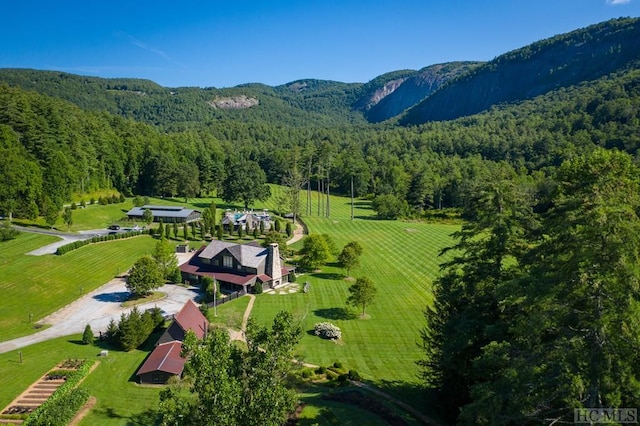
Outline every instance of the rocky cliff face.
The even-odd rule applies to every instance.
[[[412,76],[401,80],[394,80],[386,84],[382,89],[375,92],[376,97],[372,97],[372,104],[365,112],[366,117],[369,122],[379,122],[396,116],[420,102],[454,78],[481,64],[477,62],[456,62],[433,65],[422,69]]]
[[[208,102],[207,103],[214,108],[227,109],[243,109],[248,108],[259,105],[259,101],[255,98],[251,98],[244,95],[239,96],[218,98]]]
[[[626,67],[637,67],[640,60],[640,19],[625,18],[606,22],[544,40],[505,54],[465,74],[438,90],[408,111],[400,121],[401,124],[418,124],[430,121],[450,120],[484,111],[496,105],[531,99],[547,92],[593,80]]]

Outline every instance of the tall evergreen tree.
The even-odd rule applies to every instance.
[[[505,326],[499,323],[499,293],[501,283],[519,276],[517,263],[528,246],[527,232],[535,228],[531,196],[526,182],[519,182],[515,173],[509,166],[502,165],[480,180],[472,191],[463,214],[467,219],[460,231],[453,234],[457,242],[453,247],[443,250],[443,255],[453,251],[454,256],[442,265],[444,272],[434,285],[435,305],[426,309],[427,325],[422,333],[426,357],[421,362],[423,377],[428,384],[439,388],[444,396],[445,415],[452,421],[457,417],[460,408],[470,402],[470,389],[475,380],[472,367],[474,361],[481,353],[483,347],[494,339],[502,339]]]

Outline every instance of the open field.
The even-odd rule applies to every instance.
[[[424,356],[418,346],[420,329],[425,325],[423,311],[432,301],[430,285],[439,272],[439,265],[443,259],[438,257],[439,250],[452,243],[450,236],[459,226],[375,220],[367,202],[359,201],[355,212],[356,220],[350,221],[350,202],[345,198],[331,197],[331,218],[308,217],[304,219],[311,233],[330,234],[339,250],[349,241],[358,241],[364,248],[360,266],[351,271],[352,277],[367,276],[377,285],[378,294],[373,304],[367,308],[368,319],[359,319],[357,309],[345,305],[348,289],[352,282],[344,279],[345,272],[334,264],[322,268],[321,272],[298,276],[298,283],[310,282],[310,292],[278,296],[269,294],[259,295],[251,315],[259,321],[266,324],[281,310],[290,310],[301,322],[305,333],[297,351],[301,358],[312,364],[327,365],[335,361],[341,361],[347,369],[356,369],[367,380],[418,407],[423,404],[420,392],[416,392],[418,370],[415,362]],[[328,320],[342,329],[343,340],[338,344],[315,337],[311,333],[314,323]]]
[[[73,335],[36,344],[20,349],[24,363],[20,363],[18,350],[0,354],[0,376],[3,384],[0,388],[0,405],[4,407],[32,383],[62,360],[73,358],[98,359],[100,363],[81,385],[97,398],[97,404],[82,424],[118,425],[135,424],[153,424],[138,419],[148,419],[151,411],[157,408],[160,388],[140,386],[129,380],[145,359],[158,336],[156,333],[144,350],[135,350],[128,353],[110,350],[108,357],[97,357],[102,348],[95,346],[88,346],[81,344],[81,335]]]
[[[304,218],[310,232],[331,235],[339,251],[348,241],[358,241],[364,248],[360,266],[350,271],[353,277],[366,276],[372,279],[378,288],[377,299],[367,309],[367,319],[359,319],[357,309],[345,305],[349,285],[354,281],[344,279],[345,271],[332,262],[319,272],[298,276],[298,283],[310,282],[310,292],[278,295],[266,293],[257,297],[251,316],[261,323],[268,324],[279,310],[290,310],[301,322],[304,334],[297,351],[299,357],[310,364],[326,365],[339,361],[348,369],[357,369],[365,380],[422,410],[426,410],[424,393],[419,389],[416,361],[423,356],[418,346],[420,329],[424,326],[423,310],[432,300],[430,289],[442,259],[437,256],[441,248],[451,244],[450,234],[460,227],[449,225],[377,220],[367,201],[356,201],[354,221],[350,220],[351,208],[348,198],[331,196],[331,218],[313,216]],[[103,284],[132,265],[136,258],[152,250],[155,241],[147,236],[87,246],[63,256],[32,257],[21,254],[55,240],[43,235],[23,234],[17,239],[0,246],[0,263],[6,272],[0,279],[0,287],[12,302],[2,304],[8,315],[0,317],[0,339],[5,340],[32,332],[32,325],[28,324],[28,313],[34,313],[33,322],[75,299],[81,290],[86,292]],[[85,383],[99,402],[82,424],[146,424],[144,420],[155,416],[159,389],[140,387],[129,381],[147,354],[144,350],[125,354],[114,351],[109,364],[101,365]],[[303,423],[335,424],[348,417],[351,407],[322,400],[316,395],[308,395]],[[78,226],[88,230],[100,223],[111,224],[128,206],[130,200],[123,204],[91,207],[105,215],[99,220],[77,215]],[[242,298],[218,308],[218,324],[238,328],[249,298]],[[338,344],[322,340],[309,333],[315,322],[331,321],[342,329],[344,339]],[[58,349],[43,349],[57,353],[85,347],[57,338]],[[175,200],[178,204],[202,209],[210,204],[213,199],[190,199],[188,204]],[[23,390],[17,381],[7,392],[17,395]],[[172,200],[150,199],[151,204],[175,204]],[[275,211],[273,199],[263,206]],[[220,212],[226,207],[220,200],[215,200]],[[29,350],[53,343],[47,342],[23,350]],[[282,188],[272,186],[275,195]],[[313,213],[318,214],[314,198]],[[81,210],[90,214],[91,208]],[[299,241],[293,248],[302,247]],[[19,285],[27,281],[29,286]]]
[[[40,256],[29,256],[24,253],[58,240],[54,237],[24,232],[14,240],[0,244],[0,265],[2,272],[0,279],[0,290],[4,297],[0,304],[2,311],[0,318],[0,342],[35,332],[34,323],[78,298],[80,294],[86,293],[97,288],[130,268],[138,257],[150,253],[156,241],[147,235],[133,238],[89,245],[61,256],[50,255]],[[28,322],[32,313],[31,323]]]

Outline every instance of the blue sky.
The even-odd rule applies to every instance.
[[[0,67],[47,69],[101,77],[130,77],[150,79],[164,86],[229,87],[244,83],[259,82],[274,86],[305,78],[313,78],[346,82],[366,82],[383,73],[403,69],[417,69],[437,63],[458,60],[489,60],[503,53],[551,36],[621,16],[640,17],[640,0],[269,0],[256,1],[234,0],[76,1],[21,0],[7,2],[2,7],[3,23],[0,27]]]

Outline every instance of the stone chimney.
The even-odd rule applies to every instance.
[[[277,243],[271,243],[267,248],[267,256],[265,269],[265,273],[272,278],[272,286],[281,284],[282,280],[282,265],[279,252],[279,248]]]

